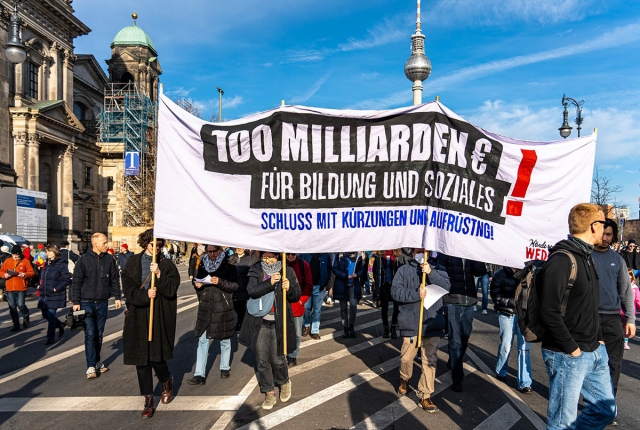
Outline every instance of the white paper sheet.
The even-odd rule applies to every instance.
[[[442,297],[449,293],[444,289],[434,284],[430,284],[425,286],[426,291],[427,289],[427,294],[423,302],[424,307],[428,310],[430,308]]]
[[[213,285],[213,283],[211,281],[211,277],[212,276],[208,275],[204,278],[200,279],[194,278],[194,280],[195,282],[204,284],[209,285]]]

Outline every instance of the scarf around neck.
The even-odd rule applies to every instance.
[[[592,252],[594,248],[594,246],[585,242],[582,240],[571,235],[568,235],[568,240],[573,244],[579,249],[584,252],[587,256],[591,255]]]
[[[282,270],[282,263],[281,261],[277,261],[276,263],[270,265],[266,264],[263,262],[261,263],[263,271],[264,271],[265,275],[270,276],[270,277],[279,272]]]
[[[226,256],[226,252],[220,252],[218,256],[215,260],[211,258],[208,254],[204,255],[201,259],[201,264],[203,264],[205,269],[208,273],[212,273],[218,270],[220,266],[224,260]]]

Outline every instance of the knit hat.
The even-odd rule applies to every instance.
[[[633,239],[629,239],[628,241],[628,245],[632,244],[636,244],[636,241]]]
[[[121,248],[123,248],[127,250],[128,250],[128,245],[125,243],[121,245]]]
[[[45,248],[43,244],[38,244],[37,247],[39,250],[44,250]]]
[[[18,245],[14,245],[11,250],[11,254],[22,255],[23,253],[22,248]]]
[[[112,256],[115,252],[113,248],[109,248],[107,251],[107,253],[112,254]]]

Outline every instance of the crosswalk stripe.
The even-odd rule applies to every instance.
[[[509,403],[507,403],[481,423],[481,424],[474,428],[474,430],[491,430],[499,428],[502,430],[508,430],[519,421],[521,417],[513,408]]]
[[[316,345],[319,343],[341,337],[343,332],[341,330],[337,330],[332,333],[328,335],[324,335],[318,340],[314,340],[312,339],[301,341],[300,348],[304,348]],[[371,327],[376,326],[381,324],[381,321],[377,320],[360,325],[354,328],[358,331]]]
[[[135,411],[140,410],[142,405],[140,396],[112,396],[90,397],[50,397],[0,398],[0,412],[58,412],[85,411]],[[167,405],[157,402],[157,410],[162,411],[221,411],[238,410],[246,400],[246,396],[177,396]]]
[[[353,389],[399,366],[399,357],[395,357],[379,365],[375,366],[349,378],[320,391],[312,396],[310,396],[254,421],[240,428],[239,430],[265,430],[270,429],[303,413]]]

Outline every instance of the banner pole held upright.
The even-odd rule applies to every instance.
[[[424,302],[422,298],[420,301],[419,323],[418,332],[418,336],[416,346],[416,348],[420,348],[421,344],[422,334],[423,319],[424,309]],[[423,270],[422,275],[422,279],[420,289],[421,293],[425,289],[426,279],[426,274]],[[422,262],[424,266],[425,260],[423,255]]]
[[[282,313],[283,323],[283,341],[284,355],[287,356],[287,305],[286,307],[287,302],[286,291],[282,288],[282,296],[283,304],[282,309],[283,309]],[[282,252],[282,259],[283,263],[282,266],[283,272],[282,276],[281,285],[283,285],[283,282],[286,278],[286,252]]]
[[[154,304],[154,298],[151,298],[150,301],[149,325],[148,337],[148,341],[151,342],[153,338],[153,326]],[[156,263],[157,251],[156,246],[157,242],[157,238],[155,236],[153,239],[153,252],[152,263],[154,264]],[[155,291],[155,273],[152,273],[151,277],[151,281],[150,288]]]

